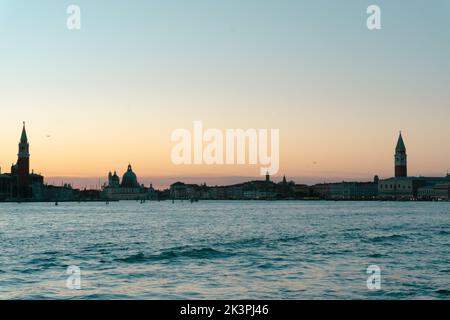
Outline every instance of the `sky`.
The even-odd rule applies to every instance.
[[[0,0],[0,164],[4,173],[16,159],[22,121],[26,121],[31,153],[31,167],[51,181],[77,179],[77,183],[93,185],[98,179],[105,179],[109,170],[116,170],[121,176],[130,162],[142,182],[167,181],[184,177],[215,182],[221,177],[257,177],[260,165],[174,165],[171,160],[171,133],[178,128],[192,129],[194,120],[201,120],[205,128],[280,129],[280,168],[278,176],[285,175],[300,182],[354,180],[368,180],[377,174],[383,177],[392,176],[394,149],[399,131],[403,132],[409,158],[409,174],[414,175],[444,175],[450,168],[449,127],[450,110],[450,2],[445,0],[421,1],[344,0],[340,1],[310,0],[198,0],[132,1],[102,0],[42,1]],[[366,28],[367,7],[375,3],[381,8],[382,30],[370,31]],[[81,30],[68,30],[66,9],[72,3],[81,8]]]

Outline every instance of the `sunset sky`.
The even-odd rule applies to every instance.
[[[393,175],[393,153],[399,130],[403,132],[409,158],[409,174],[414,175],[444,175],[450,167],[450,1],[356,0],[341,1],[315,0],[196,0],[122,1],[0,0],[0,164],[4,173],[16,159],[22,121],[26,121],[31,155],[31,167],[52,181],[52,177],[81,177],[93,184],[92,179],[105,178],[109,170],[125,171],[129,161],[143,182],[190,177],[206,180],[226,176],[258,176],[260,166],[174,166],[171,161],[171,133],[178,128],[192,129],[194,120],[201,120],[206,128],[280,129],[280,174],[298,178],[298,182],[370,179],[376,174],[385,177]],[[372,4],[380,5],[382,14],[382,31],[369,31],[366,26],[366,8]],[[71,3],[81,7],[81,31],[69,31],[66,27],[66,8]]]

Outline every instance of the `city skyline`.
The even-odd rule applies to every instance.
[[[212,176],[154,176],[152,177],[140,176],[139,181],[140,185],[148,185],[156,187],[158,189],[166,189],[177,180],[200,185],[205,184],[212,186],[223,186],[237,184],[255,180],[260,180],[261,176]],[[81,188],[96,189],[100,190],[110,182],[112,171],[116,176],[116,172],[121,175],[121,169],[109,170],[109,173],[98,177],[46,177],[45,182],[50,185],[61,186],[70,185],[76,188]],[[392,175],[384,176],[375,173],[371,177],[376,176],[376,179],[394,177],[412,177],[415,175],[408,175],[407,164],[407,159],[409,152],[407,154],[405,144],[402,132],[400,131],[395,145],[394,164],[392,168]],[[19,160],[16,165],[12,162],[11,170],[21,163],[21,158],[26,158],[25,171],[31,173],[36,174],[42,177],[42,171],[37,170],[36,172],[30,164],[30,146],[26,129],[26,124],[24,120],[19,142],[19,149],[18,154]],[[289,181],[308,185],[324,183],[334,183],[354,181],[371,181],[369,177],[361,179],[344,178],[340,179],[335,177],[311,177],[307,178],[303,177],[290,176]],[[281,173],[279,174],[270,176],[272,180],[286,181],[286,174]],[[129,171],[133,172],[131,162],[129,162],[125,173]],[[0,174],[7,172],[0,167]],[[448,169],[445,175],[449,175]],[[245,166],[252,167],[250,164]],[[269,173],[265,175],[268,177]],[[420,174],[419,177],[424,176]]]
[[[82,11],[83,23],[80,31],[67,31],[65,5],[51,0],[37,2],[1,0],[0,5],[0,36],[3,41],[0,63],[1,104],[8,115],[0,129],[0,167],[9,168],[16,152],[17,124],[27,120],[32,146],[31,167],[53,181],[84,178],[87,185],[95,185],[92,180],[105,179],[109,168],[122,172],[130,162],[146,183],[178,177],[191,177],[196,180],[220,177],[259,177],[258,166],[174,166],[170,160],[171,133],[178,128],[190,127],[194,120],[201,120],[210,128],[275,128],[280,130],[280,176],[285,175],[306,183],[346,180],[369,180],[375,173],[384,178],[391,176],[393,149],[398,131],[402,129],[408,140],[411,175],[443,175],[449,168],[450,150],[442,147],[443,137],[450,136],[447,120],[450,116],[450,62],[446,57],[450,56],[449,21],[446,14],[450,7],[447,1],[436,1],[431,6],[421,1],[412,1],[407,4],[389,1],[377,1],[382,10],[383,29],[373,32],[366,29],[366,11],[369,1],[348,1],[344,3],[330,3],[326,1],[288,1],[281,7],[278,2],[230,1],[224,3],[175,1],[171,3],[109,1],[106,13],[101,2],[77,1]]]

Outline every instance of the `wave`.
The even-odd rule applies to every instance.
[[[137,253],[124,258],[120,258],[114,259],[115,261],[129,263],[137,263],[152,262],[185,258],[190,259],[212,259],[225,258],[233,255],[232,253],[221,251],[216,250],[212,248],[193,248],[181,249],[180,247],[163,251],[157,254],[151,254],[149,255],[142,252]]]
[[[244,239],[241,239],[234,241],[224,243],[220,244],[221,246],[235,248],[243,248],[251,246],[251,247],[260,246],[264,244],[264,239],[262,238],[248,238]]]
[[[235,241],[217,244],[215,245],[219,246],[224,247],[229,247],[234,249],[252,247],[252,248],[264,246],[272,246],[280,244],[284,244],[297,243],[307,238],[303,235],[298,236],[288,236],[277,238],[252,238],[240,239]]]
[[[43,269],[60,266],[61,264],[59,263],[57,258],[50,256],[47,258],[35,258],[30,260],[26,262],[25,266],[32,266],[35,268],[39,269]],[[35,269],[27,269],[28,271],[26,272],[31,272]]]
[[[438,289],[440,290],[436,290],[435,292],[440,295],[445,296],[450,296],[450,290],[444,289]]]
[[[368,238],[367,240],[370,242],[382,243],[383,242],[401,241],[406,239],[407,237],[403,235],[395,234],[391,235],[383,236],[377,236]]]
[[[299,236],[289,236],[277,238],[249,238],[223,243],[214,243],[204,247],[181,246],[165,249],[153,254],[150,254],[143,251],[124,257],[121,256],[112,260],[115,261],[127,263],[135,263],[154,262],[177,259],[212,259],[227,258],[239,254],[236,249],[257,248],[263,246],[274,246],[284,244],[297,243],[305,238],[304,234]]]
[[[305,239],[306,237],[307,236],[301,235],[299,236],[284,237],[277,239],[275,239],[274,242],[279,243],[285,243],[298,242]]]
[[[383,257],[383,255],[379,253],[371,253],[373,254],[369,254],[368,257],[371,258],[379,258]]]

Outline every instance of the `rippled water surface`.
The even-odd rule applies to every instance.
[[[378,202],[236,202],[204,201],[192,204],[185,202],[149,202],[142,204],[137,202],[103,203],[61,203],[58,207],[51,204],[0,204],[0,298],[41,299],[322,299],[336,298],[341,299],[450,299],[450,203]],[[69,290],[66,286],[66,270],[69,265],[80,266],[82,274],[82,290]],[[371,291],[366,288],[366,268],[373,263],[381,268],[381,290]]]

